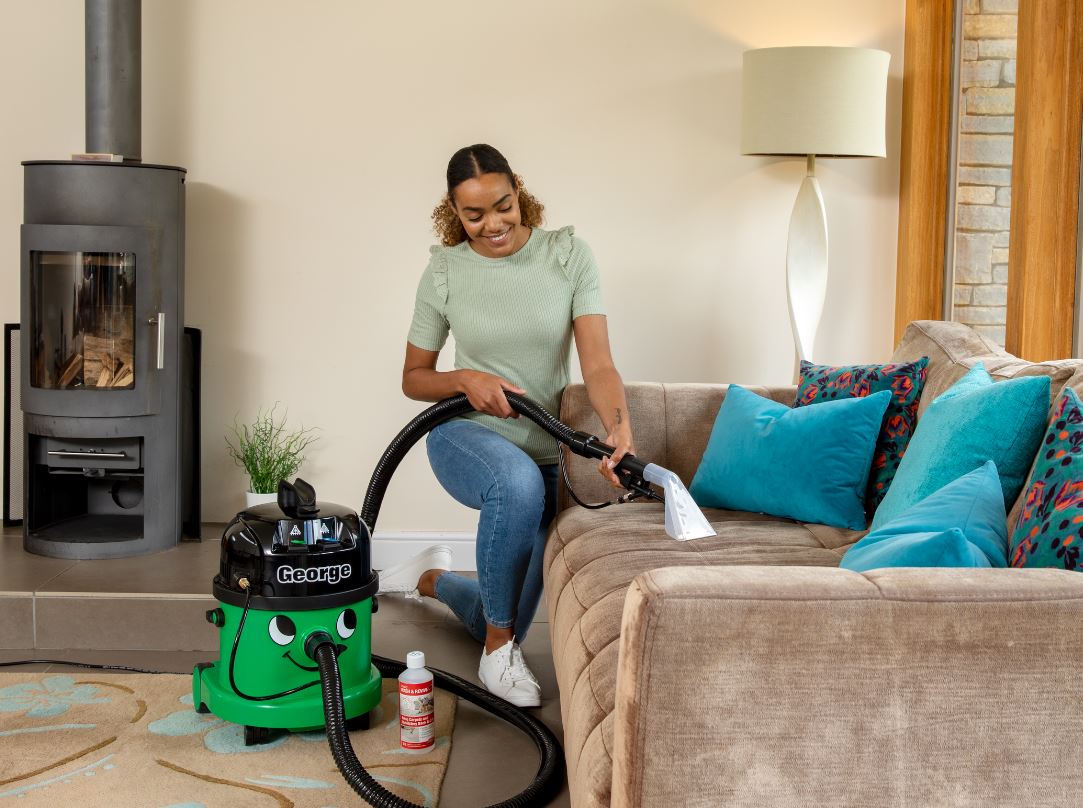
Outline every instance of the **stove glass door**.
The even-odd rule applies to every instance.
[[[134,388],[136,370],[134,332],[136,289],[136,257],[134,253],[31,251],[30,385],[37,388],[54,389],[92,388],[105,391],[129,390]]]
[[[93,225],[23,225],[21,319],[25,338],[21,341],[22,410],[39,415],[97,418],[156,414],[161,406],[161,376],[174,368],[164,361],[169,349],[162,324],[172,322],[162,305],[159,233],[155,228]]]

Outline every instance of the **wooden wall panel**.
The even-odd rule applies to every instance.
[[[1081,129],[1083,125],[1083,0],[1026,0],[1019,4],[1015,138],[1013,148],[1012,197],[1006,347],[1012,354],[1034,361],[1070,357],[1073,347]]]
[[[950,174],[952,45],[954,10],[952,0],[907,0],[905,13],[899,227],[894,339],[897,344],[907,324],[914,319],[939,319],[943,317],[944,263]]]

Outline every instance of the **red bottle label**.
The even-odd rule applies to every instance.
[[[423,750],[433,747],[435,742],[434,723],[434,703],[433,684],[431,678],[428,682],[416,683],[399,682],[400,743],[403,749],[414,750]]]

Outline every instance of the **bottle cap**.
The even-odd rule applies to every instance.
[[[407,668],[412,669],[421,668],[425,667],[425,656],[423,651],[412,651],[408,653],[406,658]]]

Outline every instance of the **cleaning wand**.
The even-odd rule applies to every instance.
[[[621,483],[630,493],[617,501],[628,501],[642,496],[665,502],[665,530],[670,537],[681,541],[709,537],[716,534],[677,475],[671,471],[652,463],[645,463],[632,454],[625,454],[614,469]],[[360,515],[361,519],[373,530],[382,500],[391,477],[402,458],[413,444],[438,424],[476,410],[465,395],[458,395],[440,401],[423,411],[404,427],[384,452],[373,474]],[[572,429],[531,399],[505,390],[506,398],[513,409],[536,423],[575,454],[588,458],[601,460],[612,456],[616,450],[589,433]],[[651,483],[662,488],[664,496],[658,494],[649,487]]]

